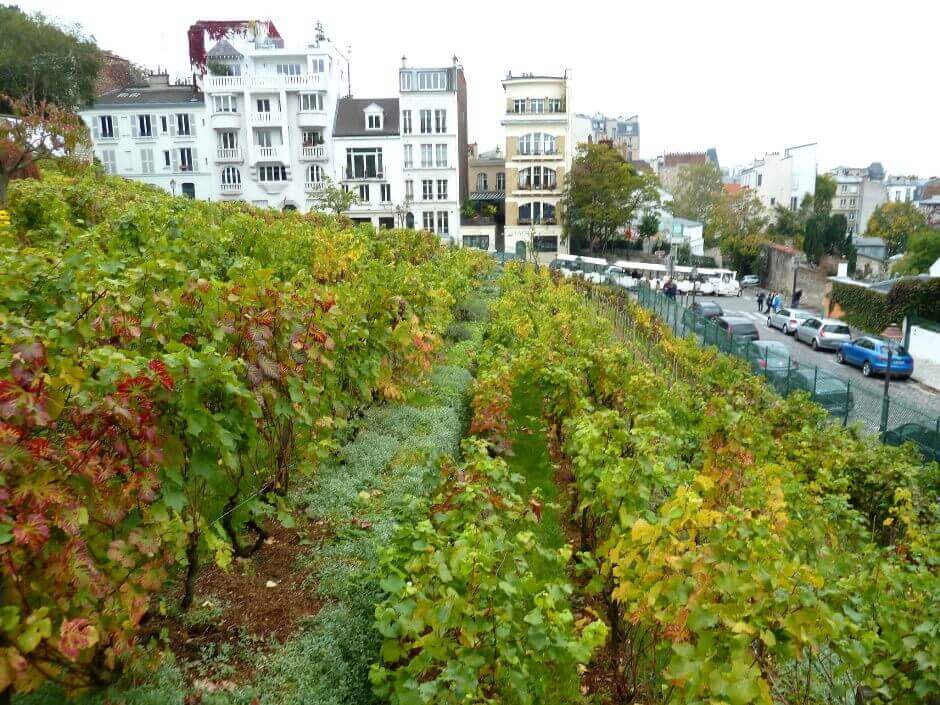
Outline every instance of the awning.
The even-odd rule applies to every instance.
[[[505,190],[488,190],[486,191],[479,191],[471,192],[469,196],[469,200],[476,201],[500,201],[505,200]]]

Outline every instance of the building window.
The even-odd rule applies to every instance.
[[[287,180],[286,169],[285,165],[263,165],[258,167],[258,171],[259,181],[264,182],[279,182]]]
[[[422,213],[423,217],[423,228],[430,232],[434,232],[434,211],[426,211]]]
[[[323,136],[321,130],[303,130],[302,133],[303,147],[311,147],[324,144]]]
[[[402,113],[402,130],[403,134],[412,134],[412,118],[410,110],[403,110]]]
[[[106,173],[113,174],[117,173],[116,162],[116,154],[115,150],[102,150],[101,155],[101,161]]]
[[[400,74],[400,87],[402,91],[412,91],[412,73],[409,71],[402,71]]]
[[[313,73],[325,73],[325,60],[322,58],[316,58],[311,61],[311,68]]]
[[[843,198],[841,199],[840,200],[840,207],[846,207],[847,201],[847,199]]]
[[[383,178],[384,174],[381,148],[347,148],[347,178]]]
[[[164,168],[168,170],[171,166],[171,153],[168,149],[163,151],[164,163]]]
[[[429,168],[433,166],[433,146],[429,144],[421,144],[421,168]]]
[[[444,179],[437,180],[437,196],[438,200],[448,200],[448,180]]]
[[[405,197],[406,201],[414,201],[414,191],[413,180],[405,180]]]
[[[856,215],[854,211],[853,211],[849,213],[848,218],[849,221],[854,221]]]
[[[367,129],[374,130],[378,130],[382,128],[382,118],[381,114],[368,114],[367,117]]]
[[[221,183],[224,185],[240,185],[241,181],[240,170],[235,167],[229,166],[222,169],[221,176]]]
[[[770,206],[774,206],[776,201],[775,202],[775,197],[770,197]]]
[[[540,98],[535,99],[531,99],[529,105],[529,112],[539,114],[544,113],[545,104],[545,100]]]
[[[256,100],[257,112],[260,113],[271,113],[271,106],[270,99],[266,98]]]
[[[447,129],[446,122],[446,110],[434,110],[435,126],[435,132],[440,134],[441,133],[446,133]]]
[[[518,114],[525,113],[525,99],[513,99],[513,112]]]
[[[431,134],[432,130],[432,110],[422,110],[419,112],[420,122],[420,130],[421,134]]]
[[[154,155],[153,150],[149,149],[140,150],[141,160],[141,172],[147,174],[151,174],[155,172],[154,163]]]
[[[380,185],[380,194],[382,203],[390,203],[392,199],[391,198],[391,189],[390,184],[384,183]]]
[[[519,154],[526,155],[537,155],[544,154],[548,155],[556,153],[556,142],[555,137],[549,134],[536,132],[523,135],[519,138],[518,147]]]
[[[437,216],[438,234],[443,235],[449,234],[449,215],[448,211],[438,211]]]
[[[179,148],[179,170],[183,172],[190,172],[194,171],[194,149],[188,148]]]
[[[115,136],[112,116],[108,115],[103,115],[98,117],[99,125],[100,138],[114,138]]]
[[[368,184],[361,184],[358,188],[358,195],[360,203],[370,203],[370,189]]]
[[[186,136],[191,135],[190,115],[186,113],[176,114],[176,129],[177,135]]]
[[[237,111],[237,104],[236,97],[232,95],[214,95],[213,100],[214,111],[217,113],[224,113],[229,112],[233,113]]]
[[[547,167],[537,166],[522,169],[519,173],[519,189],[554,189],[556,186],[556,171]]]
[[[477,191],[483,191],[487,190],[488,186],[487,181],[487,173],[479,173],[477,179]]]
[[[762,174],[757,174],[757,185],[759,188],[762,184]]]
[[[555,236],[533,236],[533,249],[537,252],[556,252],[558,248],[558,238]]]
[[[301,64],[297,63],[286,63],[284,64],[277,64],[276,69],[278,75],[282,75],[297,76],[301,75]]]
[[[436,144],[436,167],[447,167],[447,144]]]
[[[489,237],[486,235],[481,235],[473,236],[465,235],[462,239],[464,247],[483,250],[489,250]]]
[[[165,134],[169,132],[169,126],[168,117],[164,115],[160,117],[161,127],[161,134]]]
[[[404,168],[412,168],[413,164],[413,147],[410,143],[403,146],[404,156]]]
[[[433,180],[429,179],[424,179],[426,180],[422,180],[422,196],[425,201],[433,200]]]
[[[553,113],[559,113],[563,112],[562,107],[562,102],[560,98],[548,98],[547,101],[547,108],[548,112]],[[629,127],[627,131],[629,132]]]
[[[447,89],[447,80],[446,71],[422,71],[418,73],[418,90],[430,90],[434,91]]]
[[[851,199],[850,200],[849,205],[853,207],[856,205],[856,200],[857,199],[853,198]]]
[[[555,207],[553,204],[540,202],[532,202],[520,205],[518,219],[520,225],[539,224],[555,224]]]
[[[153,137],[153,128],[150,115],[136,115],[137,136],[142,137]]]
[[[496,189],[501,191],[505,190],[505,172],[498,172],[496,176]]]
[[[790,208],[792,211],[796,211],[798,207],[798,198],[795,196],[791,196]]]
[[[302,93],[300,95],[301,111],[323,111],[324,97],[322,93]]]
[[[311,165],[307,170],[307,180],[311,183],[321,183],[324,179],[324,171],[320,165]]]

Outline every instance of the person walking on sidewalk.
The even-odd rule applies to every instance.
[[[764,299],[765,301],[765,295],[763,291],[758,293],[756,300],[757,300],[757,307],[758,313],[762,313],[763,311]]]
[[[782,305],[781,293],[777,292],[774,297],[773,304],[773,308],[775,313],[779,313]]]
[[[768,292],[765,302],[766,306],[765,313],[770,313],[772,307],[773,299],[775,294],[776,293],[772,290]]]

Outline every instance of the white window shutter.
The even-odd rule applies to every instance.
[[[179,155],[178,150],[174,149],[171,152],[171,169],[174,173],[179,171]]]
[[[151,122],[151,136],[156,137],[159,133],[160,127],[159,116],[155,114],[150,116]]]
[[[119,127],[120,119],[115,114],[112,118],[112,128],[113,136],[117,139],[120,135]]]
[[[168,118],[169,128],[169,133],[172,137],[176,135],[176,114],[170,114]]]
[[[131,115],[132,137],[138,137],[138,129],[139,119],[137,115]]]
[[[193,148],[191,153],[192,155],[192,168],[193,172],[200,172],[200,165],[198,159],[198,150],[195,148]]]
[[[100,118],[95,116],[92,121],[91,126],[91,130],[93,138],[97,139],[100,135],[100,128],[99,130]]]
[[[196,136],[196,130],[197,114],[189,114],[190,130],[190,136]]]

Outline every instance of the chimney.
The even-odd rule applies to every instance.
[[[407,57],[404,55],[403,54],[401,58],[402,64],[402,68],[406,68],[407,66]]]

